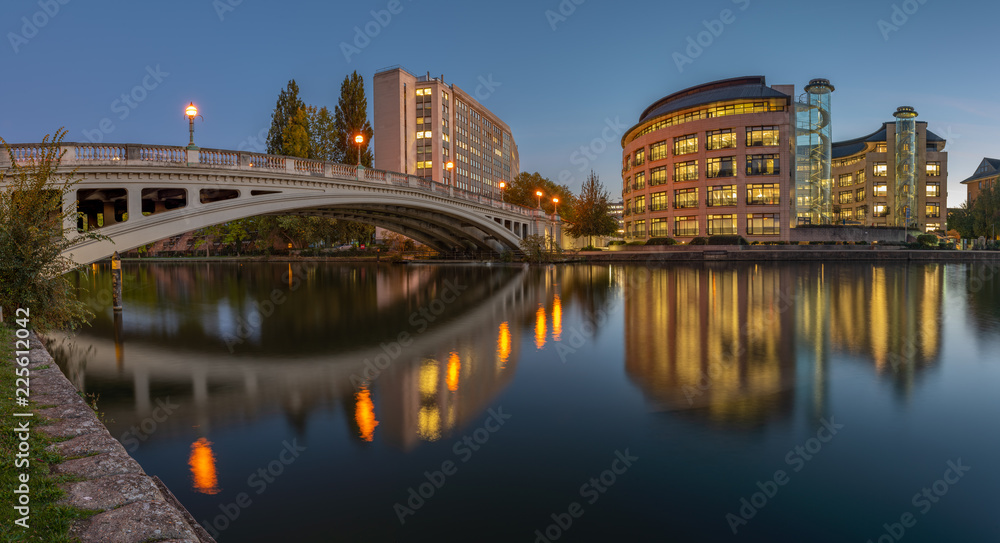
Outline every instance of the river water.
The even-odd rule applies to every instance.
[[[569,265],[551,267],[300,263],[124,263],[124,314],[116,320],[110,308],[110,268],[95,264],[72,278],[96,316],[92,326],[69,338],[53,337],[49,348],[76,387],[96,397],[107,426],[150,475],[157,475],[221,543],[344,541],[639,541],[966,542],[999,541],[1000,445],[1000,270],[994,265],[923,264]]]

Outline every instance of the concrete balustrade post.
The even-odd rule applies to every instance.
[[[187,157],[187,163],[189,166],[193,164],[200,164],[200,151],[197,149],[186,149]]]

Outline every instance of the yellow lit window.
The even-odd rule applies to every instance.
[[[431,138],[432,136],[432,131],[426,131],[423,133],[425,138]]]
[[[419,139],[423,139],[424,136],[422,135],[425,134],[421,131],[416,133],[416,138]]]

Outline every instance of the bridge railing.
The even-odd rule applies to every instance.
[[[116,166],[124,168],[148,165],[252,171],[262,170],[343,180],[367,182],[413,188],[491,207],[533,218],[548,217],[542,210],[522,207],[501,201],[489,195],[476,193],[426,179],[398,172],[379,170],[317,160],[239,151],[211,149],[189,149],[185,147],[132,144],[110,144],[64,143],[61,147],[63,154],[62,166],[68,168],[92,166]],[[14,144],[10,146],[16,163],[25,164],[42,157],[43,147],[39,144]],[[6,153],[0,152],[0,169],[9,165],[10,159]]]

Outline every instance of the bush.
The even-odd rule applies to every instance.
[[[939,243],[939,237],[933,234],[928,233],[917,236],[916,240],[918,243],[927,247],[936,247]]]
[[[629,242],[625,245],[632,246],[636,246],[645,245],[645,242],[643,241],[633,241]]]
[[[678,243],[675,239],[668,237],[654,237],[656,238],[651,238],[645,242],[645,245],[675,245]]]
[[[707,244],[712,245],[748,245],[747,240],[741,236],[737,235],[712,235],[707,239]]]
[[[704,237],[694,237],[689,243],[689,245],[708,245],[708,239]]]
[[[599,251],[600,249],[592,245],[588,245],[580,249],[580,251]]]
[[[613,240],[608,242],[607,246],[625,245],[627,243],[623,240]]]

